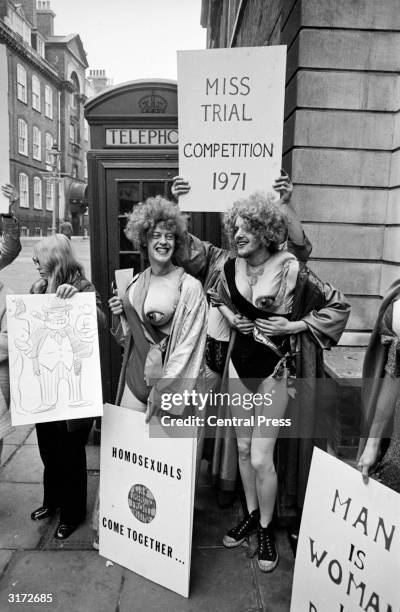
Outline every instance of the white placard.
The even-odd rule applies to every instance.
[[[125,268],[127,269],[115,270],[115,274],[117,293],[118,297],[122,300],[125,295],[127,289],[133,278],[134,274],[134,268]]]
[[[16,425],[101,416],[103,409],[95,294],[91,292],[76,293],[71,299],[61,299],[52,294],[34,295],[7,295],[7,314],[12,424]]]
[[[100,481],[100,512],[99,531],[101,555],[161,585],[187,597],[189,593],[196,445],[196,438],[150,438],[144,414],[125,408],[105,404],[102,425]]]
[[[400,495],[372,479],[365,486],[359,472],[315,447],[307,488],[296,558],[291,606],[291,612],[398,612],[400,608]]]
[[[180,198],[180,209],[190,211],[223,211],[230,207],[234,201],[257,190],[271,191],[274,180],[280,176],[282,148],[286,54],[286,46],[264,47],[202,50],[202,51],[178,51],[179,166],[180,175],[189,181],[191,186],[190,193]]]
[[[0,127],[0,187],[10,181],[10,170],[9,133],[8,91],[8,66],[6,45],[0,44]],[[9,213],[9,200],[0,192],[0,213]]]

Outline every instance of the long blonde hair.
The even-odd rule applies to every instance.
[[[56,235],[44,238],[34,246],[34,255],[39,261],[42,268],[47,275],[50,292],[55,292],[60,284],[66,283],[71,284],[84,277],[84,271],[83,267],[76,259],[69,239],[64,234],[56,234]]]

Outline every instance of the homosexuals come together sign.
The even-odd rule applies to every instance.
[[[100,554],[149,579],[188,598],[189,589],[196,452],[196,436],[172,440],[166,433],[163,437],[151,438],[144,414],[123,407],[106,404],[102,421],[99,531]]]
[[[291,607],[291,612],[400,612],[400,495],[375,480],[369,479],[368,485],[363,483],[360,472],[315,447],[305,501],[296,558]]]

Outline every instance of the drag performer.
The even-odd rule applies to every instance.
[[[236,486],[237,470],[237,445],[230,427],[222,425],[214,439],[205,440],[205,457],[210,460],[213,479],[217,487],[217,499],[220,507],[227,507],[233,500]],[[177,263],[190,273],[200,279],[206,292],[216,287],[219,281],[220,272],[227,260],[234,256],[229,250],[221,249],[190,234],[187,246]],[[224,367],[230,334],[230,327],[218,308],[210,308],[208,318],[207,339],[205,356],[207,390],[220,391],[222,374]],[[312,247],[303,230],[301,223],[291,202],[293,184],[288,174],[281,169],[281,176],[275,180],[273,187],[280,197],[277,205],[286,214],[288,221],[288,238],[285,248],[303,262],[308,260]],[[190,189],[189,183],[181,177],[175,177],[171,192],[175,198],[186,194]]]
[[[123,298],[114,296],[108,301],[115,320],[112,332],[116,338],[124,347],[124,355],[115,404],[145,413],[147,422],[155,414],[160,414],[160,393],[191,391],[190,385],[195,385],[203,376],[203,362],[206,333],[207,304],[201,283],[172,262],[173,255],[177,256],[184,249],[187,232],[186,221],[175,205],[158,196],[135,206],[128,218],[125,234],[148,258],[150,266],[141,273],[136,275],[128,287]],[[99,502],[97,497],[92,522],[93,528],[97,532]],[[173,415],[182,414],[185,406],[178,406],[167,412]],[[98,543],[96,539],[93,546],[98,549]]]
[[[86,516],[87,486],[86,458],[85,447],[93,422],[93,418],[37,423],[36,428],[39,450],[44,466],[44,494],[42,506],[31,513],[32,520],[41,520],[53,515],[60,507],[60,520],[54,535],[56,539],[64,540],[69,537]],[[32,288],[31,293],[55,293],[56,298],[71,298],[78,292],[95,292],[95,287],[85,278],[83,267],[75,258],[70,241],[65,235],[57,234],[40,241],[34,248],[34,262],[42,280],[35,283]],[[46,366],[40,354],[43,338],[38,337],[34,362],[38,375],[41,379],[42,394],[50,407],[55,398],[51,383],[51,371],[43,379],[43,373]],[[80,397],[76,379],[79,375],[79,359],[76,353],[73,362],[58,364],[57,368],[63,368],[63,373],[71,365],[70,379],[72,386],[70,398],[72,403],[80,402]],[[105,328],[105,316],[101,309],[100,297],[96,293],[98,327],[99,331]],[[62,342],[69,342],[69,337],[65,335],[60,338]],[[73,345],[78,350],[75,340],[71,339],[71,350]],[[40,333],[47,335],[47,331],[42,329]],[[64,314],[59,311],[57,317],[61,315],[65,319]]]
[[[143,204],[135,206],[128,219],[126,234],[148,257],[151,266],[135,277],[127,289],[123,300],[114,295],[109,301],[112,313],[117,316],[123,316],[128,332],[123,338],[125,348],[121,374],[115,403],[147,413],[148,419],[159,406],[159,388],[166,392],[169,378],[173,382],[175,393],[178,379],[196,381],[202,369],[206,332],[206,302],[201,285],[197,280],[172,263],[172,258],[183,248],[186,234],[186,224],[184,218],[172,203],[158,196],[149,199]],[[149,381],[159,379],[154,386]],[[184,408],[177,408],[179,414]]]
[[[360,446],[360,455],[358,465],[366,483],[370,473],[383,483],[400,493],[400,407],[399,403],[400,393],[400,281],[396,281],[389,289],[382,302],[366,353],[363,368],[362,395],[363,420],[362,427],[367,436],[362,439]]]

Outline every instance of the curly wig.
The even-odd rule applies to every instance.
[[[156,196],[147,199],[144,203],[140,203],[134,206],[132,211],[127,217],[127,224],[125,230],[125,234],[135,247],[147,253],[148,241],[155,227],[159,225],[175,234],[175,247],[174,254],[179,255],[186,245],[187,239],[187,227],[186,220],[180,211],[177,205],[172,203],[160,196]]]
[[[224,228],[232,250],[236,252],[236,245],[234,240],[236,219],[239,217],[244,220],[244,226],[245,230],[253,234],[263,242],[271,253],[278,251],[287,239],[288,231],[288,225],[287,216],[283,213],[279,207],[274,204],[274,195],[261,192],[255,192],[247,197],[235,202],[232,207],[224,216]]]

